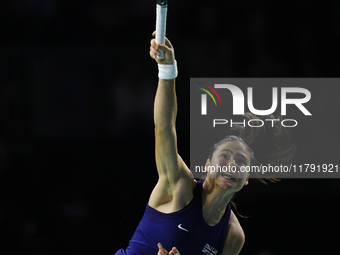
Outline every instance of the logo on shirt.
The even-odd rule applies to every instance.
[[[190,231],[186,229],[181,226],[183,224],[179,224],[178,227],[178,228],[187,232],[188,232]]]
[[[206,244],[202,251],[204,254],[209,255],[217,255],[218,251],[214,248],[208,244]]]

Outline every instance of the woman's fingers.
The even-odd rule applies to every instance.
[[[158,243],[158,246],[159,250],[157,254],[158,255],[180,255],[180,254],[176,247],[173,247],[171,251],[168,253],[166,249],[165,249],[161,243]]]
[[[150,40],[150,51],[149,53],[152,58],[156,60],[157,63],[162,64],[173,64],[175,60],[174,51],[173,47],[170,42],[166,37],[165,40],[165,44],[157,44],[154,38]],[[164,52],[164,58],[162,59],[157,59],[156,56],[158,56],[161,54],[159,50],[163,50]],[[155,31],[151,34],[154,36],[156,32]]]
[[[166,36],[165,39],[165,45],[170,48],[172,49],[173,47],[170,41]],[[155,36],[156,35],[156,31],[155,30],[152,34],[152,36]],[[155,39],[150,40],[153,41],[154,40],[155,45],[157,45],[155,41]]]
[[[158,243],[158,246],[159,250],[158,255],[168,255],[169,254],[166,250],[162,245],[161,243]]]
[[[168,47],[172,49],[173,47],[170,41],[166,36],[165,38],[165,45],[169,46]]]
[[[160,55],[160,53],[158,49],[159,49],[159,45],[156,44],[155,39],[152,39],[150,42],[150,55],[153,59],[157,58],[155,57]]]
[[[151,46],[157,48],[158,46],[155,39],[151,39],[150,44]]]
[[[170,253],[170,255],[180,255],[180,254],[176,247],[173,247]]]
[[[163,50],[165,52],[171,52],[172,49],[168,46],[164,44],[160,44],[159,43],[158,48]]]
[[[155,59],[156,55],[160,55],[160,52],[157,50],[158,49],[152,46],[150,46],[150,55],[153,59],[154,57]]]

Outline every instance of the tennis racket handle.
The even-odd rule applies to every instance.
[[[163,6],[157,4],[156,7],[156,35],[155,40],[157,44],[161,43],[164,44],[165,42],[166,22],[167,9],[167,5],[163,5]],[[160,56],[156,56],[158,60],[159,59],[164,59],[164,52],[163,50],[159,50],[160,54]]]

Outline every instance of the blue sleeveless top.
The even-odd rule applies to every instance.
[[[116,255],[148,255],[157,254],[158,250],[157,243],[162,243],[166,250],[170,251],[175,245],[181,254],[186,255],[197,255],[201,254],[212,255],[222,254],[228,230],[228,226],[231,210],[230,205],[228,205],[226,212],[218,224],[214,226],[208,225],[203,218],[202,209],[202,182],[198,182],[194,192],[194,197],[190,204],[180,211],[168,214],[160,212],[147,205],[145,213],[129,243],[128,247],[125,251],[122,249],[117,252]]]

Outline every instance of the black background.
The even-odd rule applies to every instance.
[[[157,180],[154,158],[153,100],[157,83],[157,66],[149,56],[149,42],[155,26],[155,1],[106,1],[98,0],[68,1],[56,0],[34,1],[14,0],[0,2],[0,236],[0,250],[2,254],[113,254],[118,249],[126,246],[143,214],[150,193]],[[171,1],[169,5],[167,35],[175,47],[179,70],[177,85],[179,111],[177,123],[179,153],[189,163],[189,77],[339,77],[339,20],[340,2],[305,1]],[[326,254],[337,248],[339,220],[339,181],[326,179],[306,180],[294,179],[266,187],[252,183],[237,196],[239,212],[252,217],[240,220],[246,234],[246,243],[241,254],[294,254]],[[311,126],[301,131],[323,136],[327,126],[339,127],[338,116],[331,116],[328,122]],[[328,136],[330,148],[338,149],[338,141]]]

